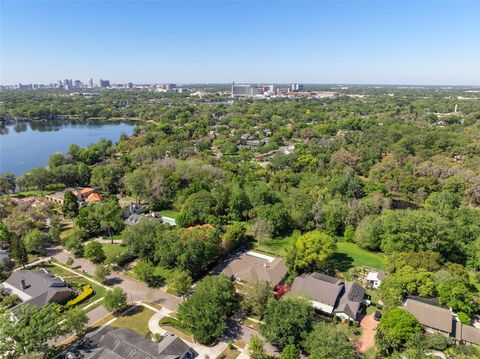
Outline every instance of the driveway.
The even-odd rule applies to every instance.
[[[374,346],[375,342],[374,338],[376,333],[376,330],[378,323],[373,317],[373,314],[371,314],[363,317],[363,318],[360,322],[360,326],[362,329],[362,334],[356,344],[356,349],[363,353],[364,353],[370,348]]]
[[[150,288],[145,284],[127,277],[118,272],[114,272],[107,278],[109,284],[120,287],[127,293],[129,302],[138,302],[143,301],[156,303],[172,311],[177,311],[178,307],[181,302],[181,298],[177,297],[166,292],[160,288]],[[71,266],[78,271],[82,271],[94,277],[96,265],[83,258],[75,258],[69,253],[57,247],[49,250],[48,256],[53,258],[62,263],[66,263],[68,258],[74,258],[74,263]]]

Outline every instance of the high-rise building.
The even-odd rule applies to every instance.
[[[110,87],[110,82],[111,81],[107,80],[100,79],[100,87],[105,88]]]
[[[253,85],[248,85],[244,84],[240,85],[237,85],[233,83],[232,85],[231,92],[232,97],[252,97],[256,95],[257,95],[258,91],[257,92],[257,87]]]
[[[291,85],[291,91],[303,91],[304,89],[304,88],[303,84],[300,84],[296,83]]]
[[[128,82],[127,87],[128,89],[132,89],[133,87],[133,83],[132,82]]]
[[[83,86],[83,82],[79,80],[75,80],[74,83],[74,87],[78,88],[82,88]]]
[[[88,87],[91,88],[95,87],[93,85],[93,80],[94,79],[90,78],[88,83]]]

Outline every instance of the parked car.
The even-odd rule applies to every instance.
[[[379,321],[381,319],[382,315],[383,314],[379,311],[375,311],[373,316],[376,321]]]

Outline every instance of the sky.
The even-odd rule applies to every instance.
[[[480,85],[480,0],[393,0],[227,1],[145,1],[123,0],[109,1],[81,0],[46,1],[0,0],[0,84],[29,83],[48,83],[67,78],[81,81],[108,79],[114,83],[160,83],[164,82],[183,83],[284,83],[295,82],[304,83],[466,85]]]

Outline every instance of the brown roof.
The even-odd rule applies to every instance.
[[[335,306],[336,302],[344,287],[344,283],[342,280],[326,275],[319,273],[313,273],[309,274],[303,274],[300,276],[295,278],[291,290],[294,292],[299,292],[308,294],[312,300],[329,305],[333,307]]]
[[[271,285],[276,286],[284,279],[287,273],[287,270],[284,259],[280,258],[275,258],[272,262],[258,257],[247,254],[242,254],[231,262],[223,269],[222,273],[230,277],[234,276],[237,280],[246,281],[255,281],[260,280],[269,282]]]
[[[88,203],[96,202],[101,201],[101,198],[99,194],[97,193],[91,193],[86,199],[85,201]]]
[[[480,344],[480,329],[476,328],[472,326],[464,325],[462,323],[461,328],[461,340],[471,343],[476,344]],[[459,339],[458,334],[457,335],[457,339]]]
[[[448,309],[437,306],[431,304],[425,303],[416,299],[408,298],[405,303],[405,308],[412,314],[413,314],[422,325],[438,330],[451,334],[453,331],[453,316],[452,312]]]

